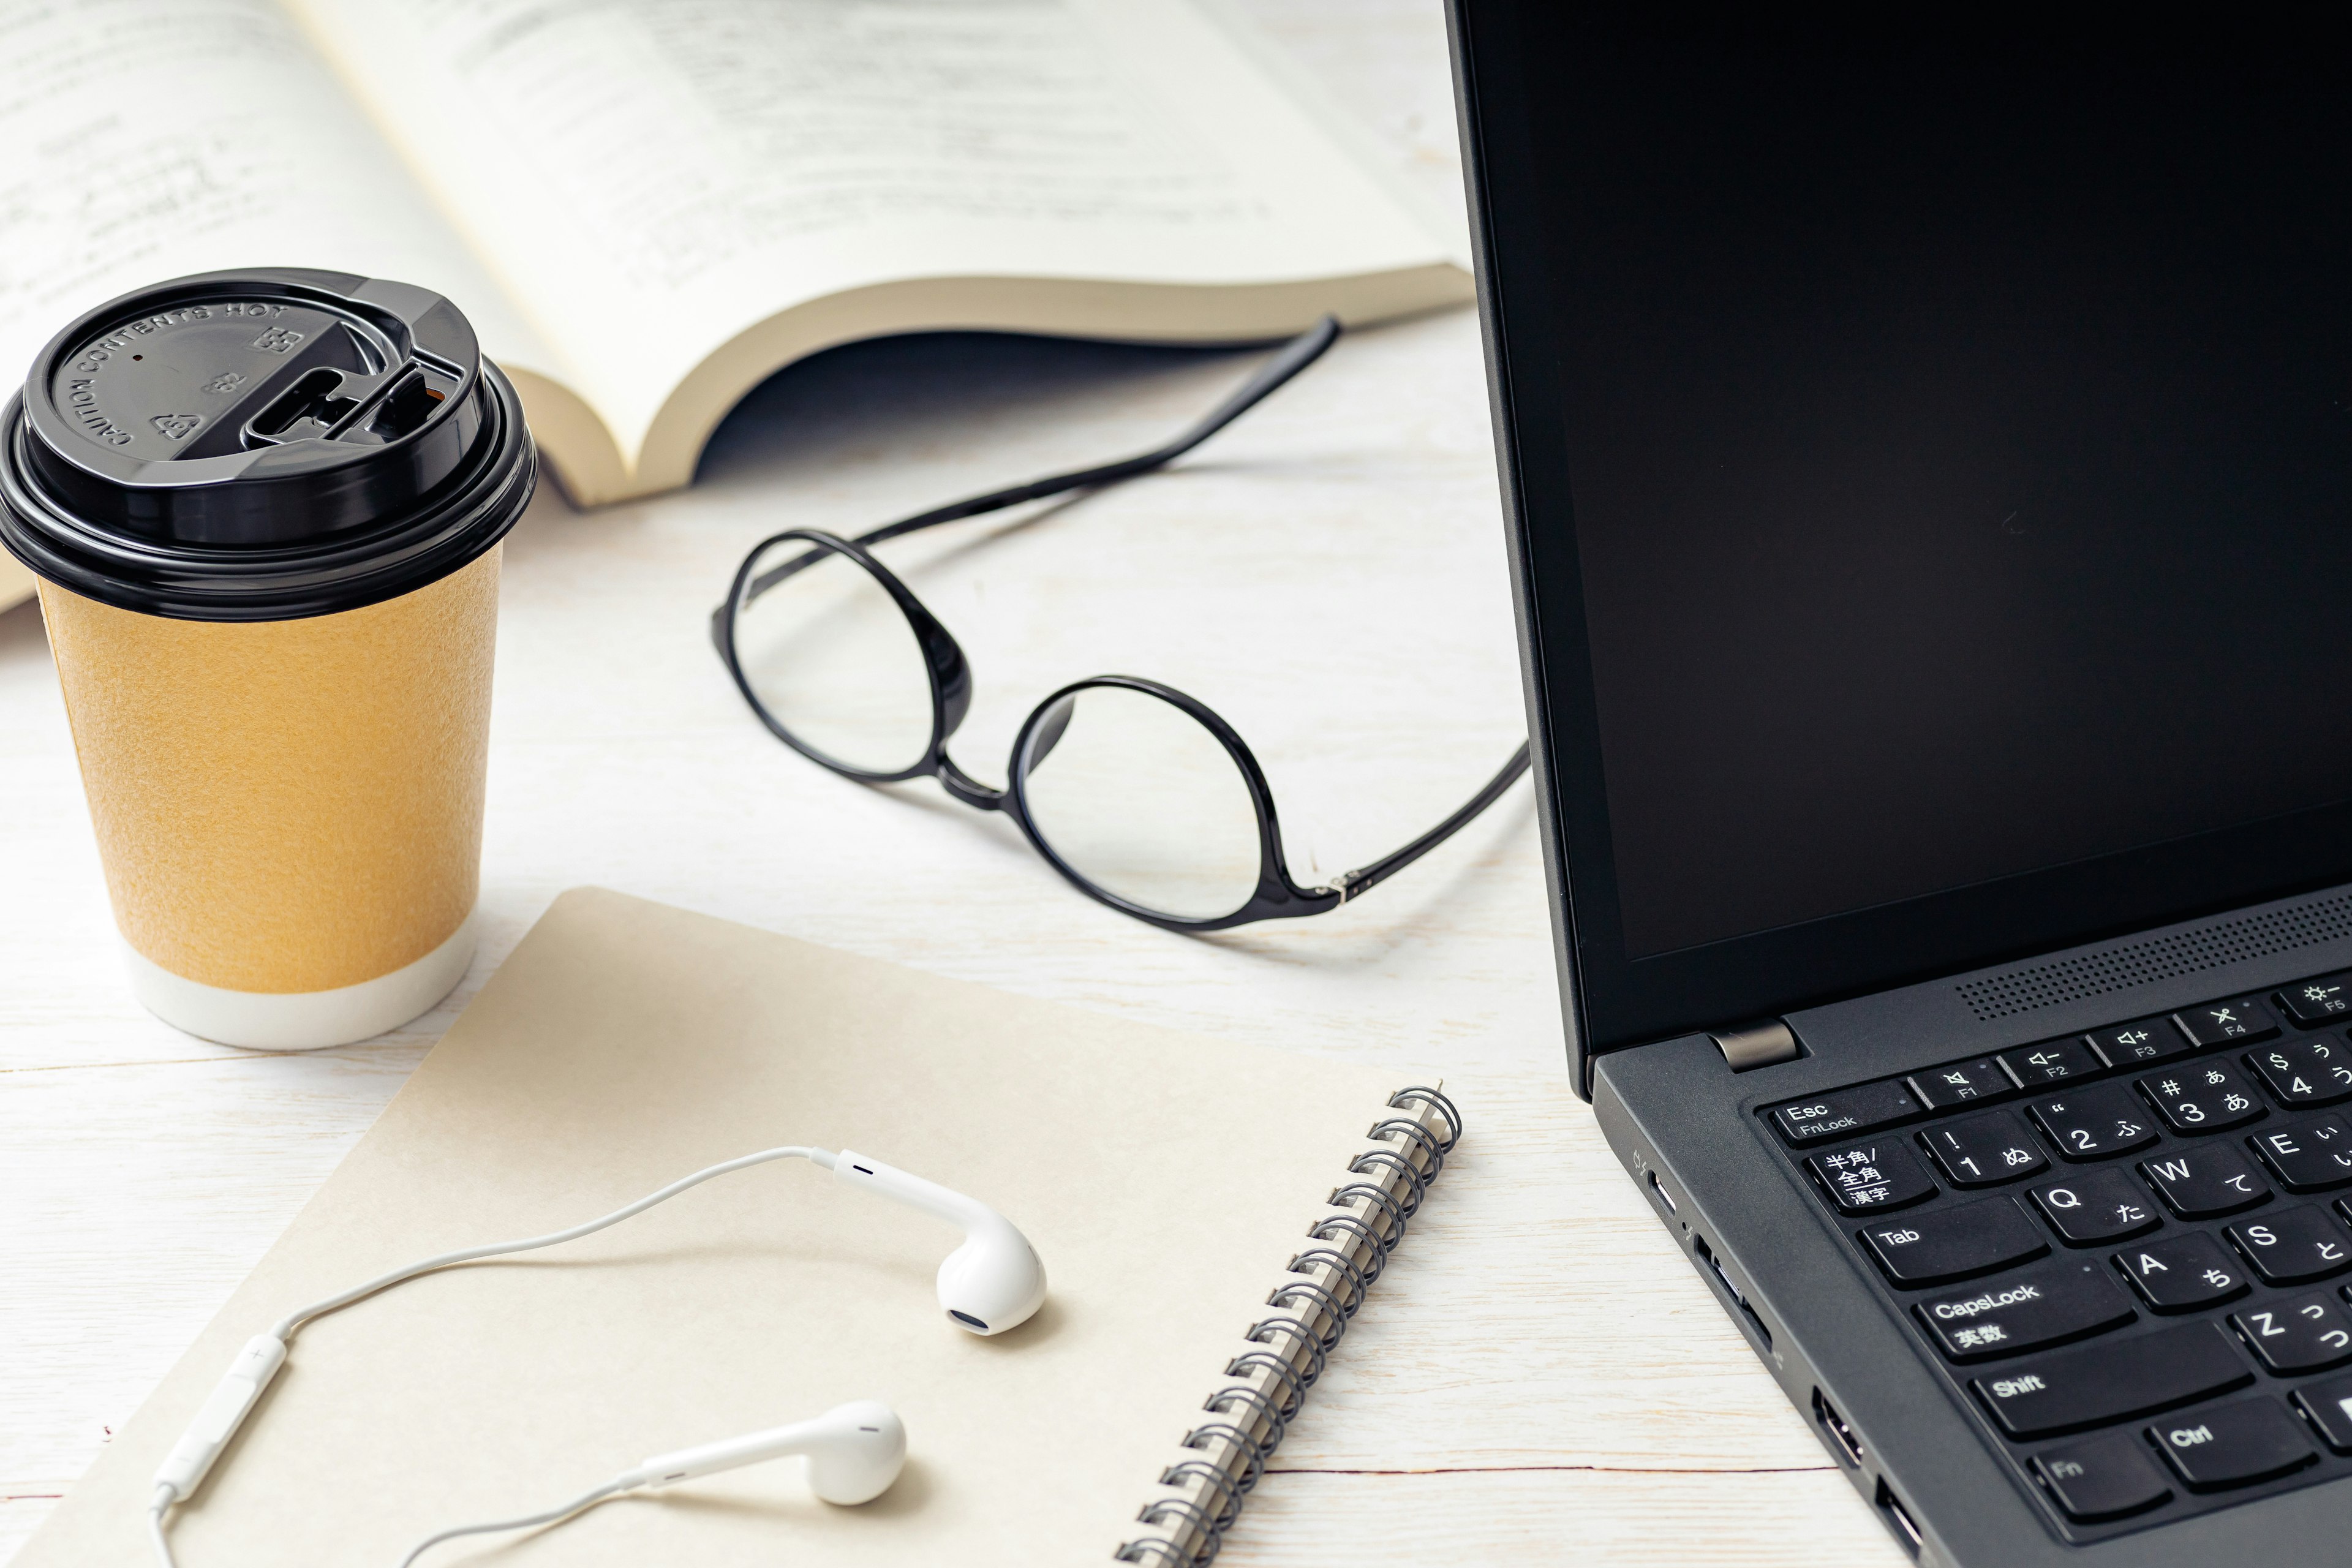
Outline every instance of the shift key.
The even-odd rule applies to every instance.
[[[1857,1238],[1898,1286],[1914,1289],[1979,1275],[2040,1257],[2049,1249],[2045,1238],[2010,1195],[2003,1194],[1897,1220],[1890,1219],[1857,1232]]]
[[[2122,1341],[2108,1342],[2013,1363],[1998,1373],[1972,1379],[1972,1386],[2011,1437],[2027,1438],[2103,1426],[2218,1394],[2252,1382],[2253,1376],[2219,1324],[2194,1322]]]

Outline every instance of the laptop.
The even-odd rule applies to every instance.
[[[2352,109],[2336,49],[2250,23],[2137,16],[1659,7],[1619,16],[1549,0],[1451,0],[1457,76],[1571,1070],[1628,1175],[1862,1497],[1918,1562],[1960,1568],[2342,1563],[2352,1552],[2352,623],[2338,596],[2352,581]]]

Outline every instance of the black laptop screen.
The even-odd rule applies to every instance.
[[[1597,731],[1623,955],[1659,955],[2352,799],[2352,98],[2328,54],[2178,40],[1826,38],[1759,29],[1746,36],[1583,36],[1563,49],[1534,131],[1567,468]]]

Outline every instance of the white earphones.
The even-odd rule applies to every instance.
[[[163,1524],[170,1509],[192,1496],[289,1357],[289,1343],[303,1323],[414,1278],[453,1265],[561,1244],[606,1228],[719,1175],[782,1159],[804,1158],[835,1172],[835,1177],[961,1227],[965,1240],[941,1263],[937,1281],[939,1301],[952,1321],[976,1335],[1000,1334],[1034,1316],[1047,1293],[1044,1268],[1025,1237],[997,1211],[968,1196],[865,1156],[793,1145],[764,1151],[698,1171],[609,1215],[559,1232],[437,1255],[409,1265],[297,1311],[247,1342],[157,1472],[149,1514],[152,1537],[164,1568],[175,1568]],[[857,1505],[878,1496],[898,1479],[906,1453],[905,1429],[893,1411],[877,1401],[842,1404],[816,1418],[653,1458],[562,1507],[530,1517],[446,1530],[421,1542],[403,1560],[402,1568],[436,1543],[455,1537],[554,1522],[621,1490],[667,1486],[693,1478],[789,1455],[806,1455],[811,1489],[824,1501]]]

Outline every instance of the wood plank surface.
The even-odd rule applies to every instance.
[[[861,789],[797,760],[751,720],[709,650],[704,620],[740,552],[768,531],[800,524],[854,531],[967,491],[1147,445],[1217,398],[1255,356],[950,336],[857,345],[779,375],[729,420],[689,492],[583,516],[545,494],[512,537],[505,570],[478,961],[465,985],[437,1011],[383,1040],[310,1056],[256,1056],[192,1041],[142,1013],[127,994],[47,646],[32,606],[0,613],[0,1560],[11,1555],[366,1127],[464,1002],[558,890],[590,882],[1076,1005],[1443,1076],[1472,1122],[1467,1140],[1227,1544],[1227,1563],[1861,1563],[1902,1562],[1625,1180],[1566,1080],[1533,816],[1526,787],[1425,862],[1332,916],[1197,941],[1132,923],[1067,890],[1001,819],[964,811],[929,785]],[[1268,768],[1300,874],[1324,876],[1378,856],[1443,816],[1499,764],[1524,731],[1475,322],[1461,311],[1361,334],[1177,471],[1108,493],[885,547],[971,654],[979,693],[954,752],[971,773],[995,780],[1020,719],[1055,685],[1098,671],[1150,674],[1198,695],[1235,722]],[[1252,0],[1246,8],[1376,132],[1441,209],[1461,210],[1442,23],[1432,0]]]

